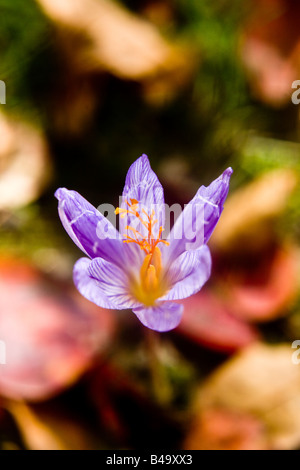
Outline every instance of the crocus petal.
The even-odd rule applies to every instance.
[[[119,233],[108,220],[102,214],[77,192],[64,188],[60,188],[56,191],[55,195],[59,202],[58,210],[61,221],[68,234],[80,249],[91,258],[102,257],[106,260],[120,264],[124,251],[124,246],[120,237]]]
[[[87,258],[81,258],[75,263],[73,271],[73,278],[75,285],[80,293],[87,299],[94,303],[100,307],[110,309],[115,309],[115,307],[111,301],[105,296],[104,292],[100,289],[98,284],[96,280],[92,278],[89,274],[88,269],[92,261]]]
[[[144,154],[132,164],[129,169],[126,177],[125,184],[122,196],[122,208],[128,209],[128,206],[125,201],[131,202],[131,200],[136,200],[139,204],[139,212],[142,213],[142,208],[150,215],[154,208],[155,213],[155,217],[158,221],[154,228],[153,233],[156,237],[160,226],[164,226],[165,217],[164,198],[163,188],[156,175],[151,168],[148,156]],[[126,226],[131,225],[134,218],[129,216],[124,218],[125,219],[120,218],[120,232],[126,231]],[[143,233],[143,228],[137,223],[134,227]]]
[[[230,178],[233,171],[230,167],[224,171],[222,175],[215,180],[207,187],[201,186],[194,197],[185,208],[176,221],[170,235],[170,247],[162,249],[171,261],[172,261],[185,251],[191,250],[195,250],[208,241],[220,217],[223,210],[223,205],[228,193]]]
[[[143,325],[151,329],[156,331],[163,332],[171,330],[178,326],[180,322],[184,309],[183,305],[171,302],[166,302],[153,307],[142,307],[133,309],[133,311]]]
[[[219,219],[224,208],[223,205],[226,199],[229,189],[229,185],[231,176],[233,172],[232,168],[229,167],[215,180],[207,187],[201,186],[197,193],[197,197],[205,202],[205,222],[204,239],[204,243],[207,243]]]
[[[176,260],[172,264],[168,272],[168,280],[174,285],[171,289],[164,297],[158,300],[176,300],[188,297],[198,292],[209,278],[211,273],[211,258],[210,251],[207,245],[204,245],[197,250],[185,252]]]
[[[127,309],[141,306],[141,303],[135,300],[130,293],[129,286],[129,279],[125,271],[114,264],[104,260],[101,258],[94,258],[91,262],[88,268],[88,273],[91,278],[94,279],[101,293],[113,304],[115,309]]]

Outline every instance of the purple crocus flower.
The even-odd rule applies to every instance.
[[[65,229],[74,242],[88,257],[81,258],[75,263],[73,275],[76,287],[83,296],[103,308],[116,309],[131,309],[145,326],[156,331],[169,331],[179,324],[183,311],[183,306],[178,300],[188,297],[198,292],[209,278],[211,271],[211,257],[207,242],[221,214],[228,191],[232,169],[228,168],[224,173],[207,187],[201,186],[194,197],[178,217],[167,239],[162,239],[165,221],[165,210],[163,189],[156,175],[152,170],[147,156],[143,155],[132,164],[128,171],[122,196],[121,206],[114,212],[120,215],[120,232],[95,208],[78,193],[64,188],[59,188],[55,194],[59,202],[58,209],[60,218]]]

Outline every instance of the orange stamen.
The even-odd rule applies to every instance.
[[[154,209],[150,215],[142,208],[141,213],[138,212],[138,201],[131,198],[129,203],[126,199],[125,203],[128,207],[127,209],[123,208],[118,208],[114,211],[122,218],[129,214],[137,218],[140,223],[146,230],[146,235],[144,235],[138,230],[131,226],[126,226],[127,234],[124,234],[124,243],[135,243],[145,252],[145,256],[137,278],[133,277],[130,284],[132,293],[136,299],[145,305],[150,306],[155,305],[157,299],[161,297],[168,289],[168,283],[163,273],[162,258],[160,248],[156,245],[163,243],[168,246],[169,242],[161,239],[162,234],[164,227],[159,227],[157,239],[153,233],[153,228],[158,223],[158,219],[156,219]]]
[[[124,218],[126,214],[134,215],[139,221],[147,230],[147,237],[143,236],[140,232],[133,227],[129,226],[125,226],[127,230],[132,232],[134,239],[131,235],[124,234],[125,240],[122,241],[125,243],[135,243],[148,255],[152,255],[149,261],[149,265],[153,256],[155,252],[156,248],[159,243],[163,243],[168,246],[169,242],[161,239],[162,232],[164,230],[162,226],[159,229],[158,237],[156,239],[153,234],[153,228],[158,221],[155,217],[155,212],[152,210],[150,217],[144,209],[142,209],[142,213],[146,218],[146,220],[142,218],[141,214],[137,211],[138,203],[137,199],[130,199],[130,204],[126,199],[125,202],[129,208],[127,209],[117,207],[114,214],[121,214],[120,217]]]

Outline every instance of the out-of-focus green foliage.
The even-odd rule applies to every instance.
[[[230,2],[225,1],[217,2],[210,2],[206,0],[200,2],[196,1],[186,2],[182,0],[177,0],[176,4],[179,8],[181,20],[180,34],[184,35],[187,39],[191,39],[191,43],[199,49],[202,60],[196,83],[195,93],[201,104],[212,112],[223,112],[233,110],[247,102],[246,87],[239,58],[239,26],[244,16],[247,2],[242,5],[237,1]]]
[[[10,112],[21,113],[33,119],[37,108],[37,97],[45,95],[50,83],[55,75],[55,70],[52,53],[50,53],[52,39],[51,38],[52,29],[50,23],[40,10],[35,0],[29,0],[25,2],[21,0],[0,0],[1,23],[0,28],[0,78],[6,82],[7,101],[5,109]]]
[[[104,168],[106,176],[101,183],[102,195],[109,198],[123,182],[122,176],[131,161],[144,152],[148,153],[155,168],[160,160],[171,157],[179,157],[188,161],[191,174],[205,182],[210,181],[215,174],[229,163],[233,166],[240,166],[240,157],[243,153],[245,130],[251,129],[273,136],[280,129],[280,138],[289,138],[293,132],[294,107],[281,112],[268,109],[253,100],[249,90],[241,61],[239,47],[241,27],[249,9],[249,3],[231,2],[225,0],[215,3],[208,1],[189,1],[177,0],[172,4],[167,2],[172,14],[172,21],[160,30],[169,40],[189,45],[199,59],[193,80],[183,88],[173,100],[153,106],[144,100],[138,84],[127,82],[111,77],[103,82],[97,75],[91,78],[96,84],[99,102],[93,123],[77,138],[67,139],[56,133],[47,105],[55,94],[55,87],[59,84],[63,66],[56,40],[55,27],[44,15],[33,0],[27,2],[0,0],[1,13],[5,19],[0,26],[0,78],[7,83],[7,104],[5,110],[19,112],[32,117],[38,115],[50,137],[58,167],[58,179],[53,186],[61,185],[60,175],[63,174],[64,184],[68,184],[68,180],[84,191],[88,197],[99,196],[99,181]],[[143,8],[147,2],[124,0],[123,4],[137,14],[143,14]],[[239,176],[232,182],[238,184]],[[286,115],[283,123],[282,112]]]

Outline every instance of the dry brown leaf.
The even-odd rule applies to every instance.
[[[243,250],[253,248],[260,247],[270,239],[270,224],[285,208],[288,200],[298,181],[296,174],[291,170],[280,169],[271,171],[261,176],[251,183],[235,192],[226,202],[225,209],[211,238],[211,244],[218,249],[223,250],[231,250],[233,245],[235,251],[240,246]]]
[[[2,396],[16,400],[41,401],[53,396],[70,386],[85,372],[91,367],[99,353],[104,352],[114,338],[115,324],[115,317],[111,311],[96,306],[82,297],[75,289],[69,290],[45,278],[29,264],[18,260],[0,258],[0,339],[5,343],[6,363],[0,366],[0,392]]]
[[[136,16],[117,3],[105,0],[66,0],[62,2],[58,0],[38,0],[47,15],[61,27],[61,33],[70,37],[70,31],[77,34],[76,47],[72,47],[72,56],[70,60],[83,72],[102,70],[108,71],[120,78],[130,80],[141,80],[145,82],[149,95],[158,96],[162,93],[170,93],[188,79],[195,62],[195,56],[191,61],[191,53],[185,48],[173,45],[163,38],[156,27],[149,22]],[[81,41],[77,36],[82,36]],[[154,87],[150,87],[150,81]]]
[[[269,448],[264,427],[258,419],[250,415],[238,413],[216,408],[217,409],[204,410],[193,429],[189,434],[184,445],[184,449],[197,450],[264,450]]]
[[[6,408],[11,412],[17,424],[23,439],[26,448],[30,450],[87,450],[92,448],[92,440],[84,425],[75,419],[68,416],[62,411],[55,406],[55,410],[51,404],[41,407],[33,406],[22,402],[6,401]]]
[[[250,84],[255,95],[264,102],[275,107],[281,107],[290,101],[292,92],[291,87],[294,80],[298,78],[300,66],[299,57],[300,46],[299,25],[299,3],[292,0],[252,0],[244,29],[242,31],[241,54],[247,70]]]
[[[273,346],[258,343],[249,347],[228,361],[211,376],[200,390],[197,405],[197,416],[191,434],[198,432],[202,428],[203,414],[210,410],[223,410],[230,413],[251,416],[255,419],[259,419],[266,431],[267,441],[272,449],[293,449],[300,445],[300,366],[293,364],[292,359],[293,350],[289,344],[284,344]],[[191,439],[191,435],[187,439],[187,443]]]
[[[247,346],[255,341],[259,338],[259,333],[254,326],[248,324],[241,319],[233,315],[233,308],[225,303],[223,299],[214,292],[204,289],[198,293],[182,301],[185,310],[182,320],[178,328],[178,332],[199,343],[210,348],[228,353],[232,353]]]
[[[11,119],[0,113],[0,209],[7,210],[25,205],[31,202],[37,198],[51,177],[52,170],[48,154],[48,150],[45,140],[40,131],[29,124]]]
[[[67,450],[65,444],[53,431],[47,424],[40,420],[30,407],[24,403],[20,402],[11,402],[8,406],[9,411],[13,414],[22,436],[27,449],[32,450]]]
[[[260,256],[260,260],[256,262],[257,269],[249,268],[242,272],[238,270],[232,270],[223,284],[222,275],[219,282],[226,290],[226,301],[229,306],[237,317],[245,320],[259,322],[268,321],[287,314],[298,294],[299,288],[299,277],[300,255],[298,247],[287,245],[276,250],[271,258]]]

